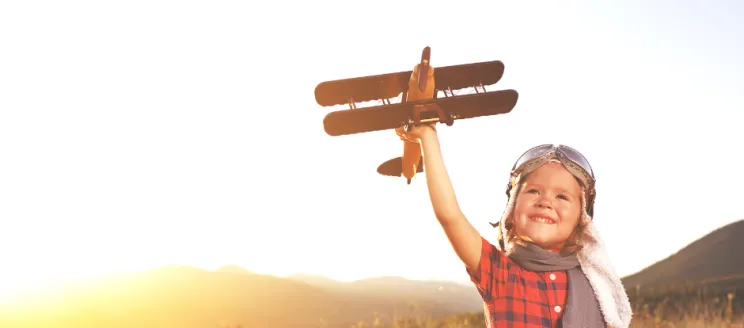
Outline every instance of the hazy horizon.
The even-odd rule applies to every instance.
[[[456,122],[452,127],[438,126],[444,158],[465,215],[489,241],[496,237],[491,225],[503,212],[508,171],[521,152],[539,143],[563,143],[577,148],[589,158],[599,181],[595,220],[620,276],[630,275],[666,257],[717,228],[744,219],[739,183],[744,181],[735,149],[742,148],[738,132],[744,119],[742,45],[744,3],[680,1],[603,3],[476,3],[465,6],[432,6],[429,2],[348,4],[326,1],[288,5],[265,3],[263,10],[248,3],[188,3],[161,0],[120,4],[72,2],[20,2],[0,5],[0,42],[4,48],[0,79],[0,248],[5,250],[0,275],[0,298],[66,279],[86,279],[107,273],[138,272],[170,265],[186,265],[212,270],[232,263],[253,272],[282,276],[300,272],[346,281],[381,276],[468,283],[468,277],[432,213],[424,175],[411,183],[376,174],[377,165],[400,154],[403,147],[393,131],[338,137],[326,136],[321,121],[333,109],[317,106],[313,91],[323,81],[413,69],[424,46],[431,46],[434,67],[500,59],[506,66],[503,79],[487,90],[514,88],[521,96],[511,114]],[[423,25],[416,20],[423,5],[427,12]],[[430,31],[413,37],[421,25]]]

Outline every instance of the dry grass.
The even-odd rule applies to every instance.
[[[744,300],[737,297],[735,290],[725,291],[715,289],[711,291],[707,286],[694,290],[688,290],[667,295],[641,296],[631,297],[634,313],[634,319],[631,327],[668,327],[691,328],[714,327],[744,328]]]
[[[699,290],[667,295],[657,295],[641,297],[637,296],[631,296],[631,303],[634,309],[634,318],[631,324],[632,328],[667,328],[707,328],[711,327],[744,328],[744,297],[737,298],[736,291],[722,291],[712,292],[704,288]],[[436,320],[424,315],[420,315],[413,317],[395,318],[385,323],[380,316],[373,322],[358,322],[350,327],[355,328],[486,328],[482,312],[463,314]]]

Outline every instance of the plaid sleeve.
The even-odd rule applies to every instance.
[[[472,270],[466,266],[466,271],[469,275],[471,280],[475,285],[485,301],[489,301],[498,295],[494,295],[496,289],[494,285],[503,281],[502,277],[507,276],[506,256],[486,239],[481,236],[481,254],[478,266]]]

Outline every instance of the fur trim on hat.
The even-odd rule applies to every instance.
[[[593,289],[607,325],[617,328],[628,328],[632,317],[632,309],[625,289],[607,253],[603,242],[591,218],[586,211],[586,200],[585,193],[582,193],[582,221],[587,224],[585,231],[586,239],[581,241],[582,248],[577,255],[582,270],[587,277]],[[513,213],[522,175],[518,175],[514,179],[510,193],[509,201],[498,225],[498,242],[496,246],[508,256],[513,251],[514,241],[507,241],[508,232],[506,228],[506,221]]]

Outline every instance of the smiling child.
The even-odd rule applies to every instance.
[[[421,144],[428,189],[435,215],[443,228],[457,256],[463,261],[466,270],[484,301],[486,323],[490,327],[629,327],[632,314],[627,294],[609,259],[599,236],[592,222],[595,188],[594,174],[587,160],[581,153],[567,146],[541,145],[526,151],[514,165],[507,188],[508,204],[498,224],[497,245],[493,245],[479,234],[460,209],[443,161],[436,129],[433,125],[422,125],[409,132],[396,130],[401,139]]]

